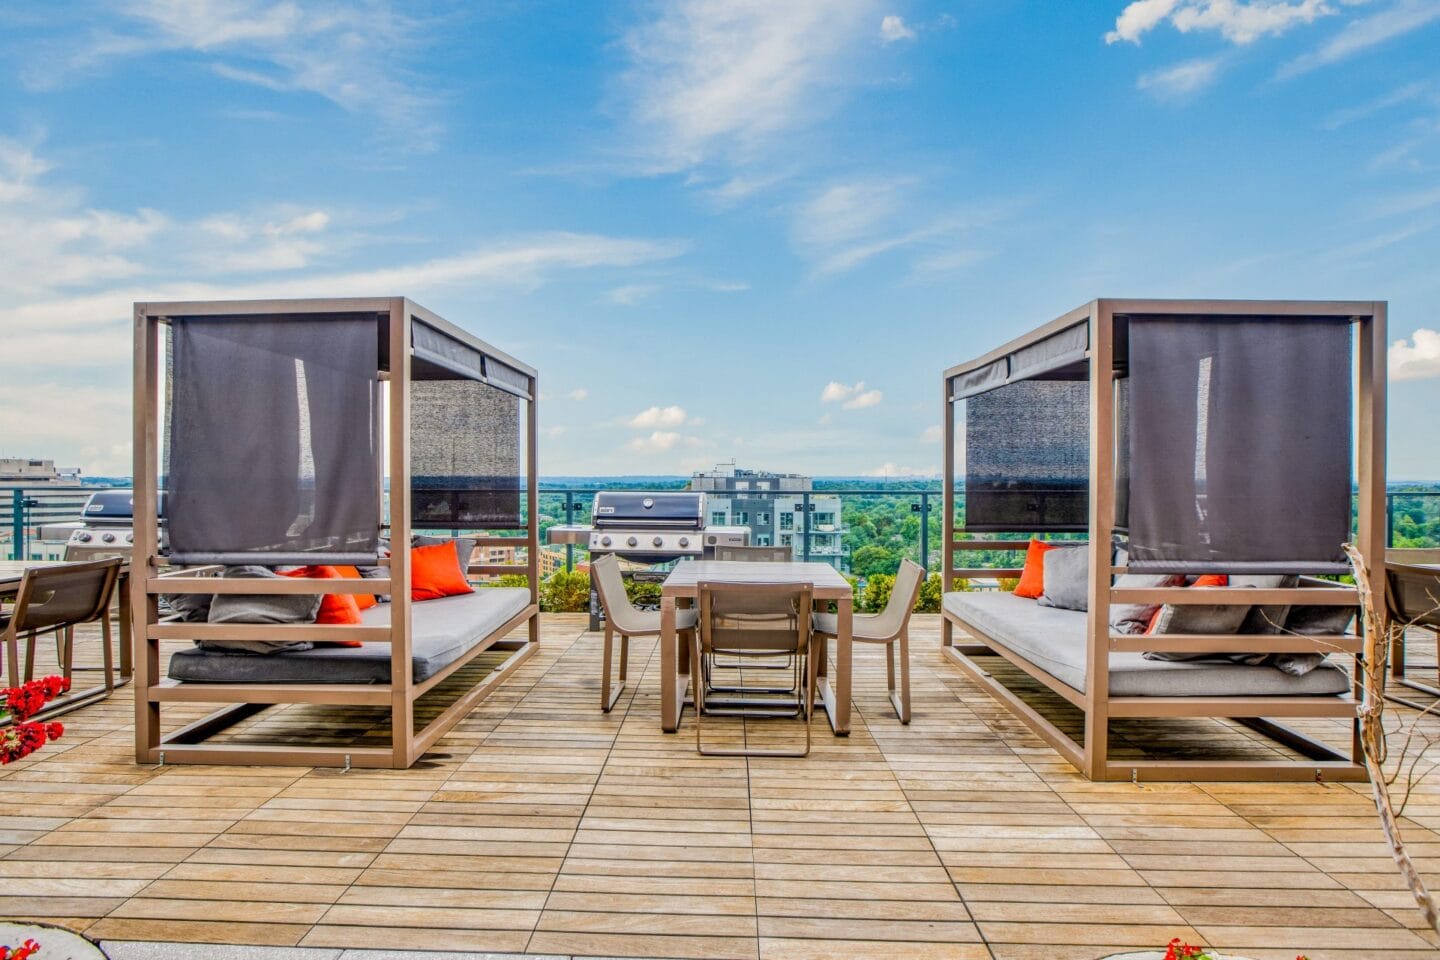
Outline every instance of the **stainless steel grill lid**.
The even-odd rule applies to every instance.
[[[600,491],[595,496],[592,508],[593,526],[598,529],[631,528],[653,529],[702,530],[705,520],[705,494],[701,492],[668,492]]]

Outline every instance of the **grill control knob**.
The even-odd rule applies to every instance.
[[[682,548],[688,547],[690,542],[688,537],[681,537],[678,542],[678,545]]]
[[[113,543],[117,537],[112,533],[107,533],[102,535],[102,540],[106,543]]]
[[[124,538],[126,543],[133,543],[133,534],[127,533]]]
[[[652,542],[653,546],[658,548],[663,546],[664,541],[661,536],[654,537]]]
[[[638,540],[635,536],[630,536],[627,541],[627,545],[632,548],[638,546]]]
[[[612,537],[606,536],[601,539],[601,544],[603,547],[607,547],[611,546],[612,542]]]
[[[89,533],[81,532],[78,537],[79,541],[87,543],[93,539],[93,536]]]

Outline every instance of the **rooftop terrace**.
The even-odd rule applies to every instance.
[[[937,616],[914,621],[914,723],[902,729],[886,705],[880,648],[857,649],[854,733],[844,740],[820,731],[807,761],[697,758],[688,713],[679,736],[658,731],[659,661],[654,640],[636,641],[631,685],[611,715],[595,709],[600,644],[580,615],[544,615],[540,650],[411,770],[329,770],[271,767],[135,766],[131,689],[67,716],[63,740],[0,772],[3,915],[52,919],[105,941],[183,941],[333,948],[353,947],[628,957],[785,958],[860,956],[1018,960],[1097,957],[1182,937],[1263,960],[1432,957],[1437,949],[1388,857],[1365,784],[1139,784],[1090,782],[939,655]],[[335,742],[385,741],[384,711],[291,706],[269,711],[228,735],[281,742],[322,724]],[[1214,751],[1273,753],[1275,744],[1219,720],[1147,720],[1146,750],[1190,758]],[[1440,864],[1440,786],[1425,785],[1405,809],[1406,840],[1423,865]],[[732,721],[729,736],[794,738],[794,721]],[[1028,695],[1059,723],[1078,723],[1080,714],[1036,686]],[[1321,719],[1301,724],[1312,737],[1348,743],[1349,724]],[[1126,721],[1116,721],[1113,756],[1139,755]],[[1434,670],[1434,644],[1410,645],[1416,673]],[[726,735],[720,719],[706,722],[707,737]]]

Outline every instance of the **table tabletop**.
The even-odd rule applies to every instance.
[[[668,575],[662,587],[662,597],[696,597],[700,582],[812,584],[816,599],[849,599],[852,595],[852,587],[845,577],[829,564],[818,562],[754,562],[742,561],[682,560]]]

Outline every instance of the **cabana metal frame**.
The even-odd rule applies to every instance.
[[[272,764],[337,767],[408,768],[536,651],[539,643],[539,570],[537,440],[538,375],[535,370],[404,297],[160,303],[136,303],[134,309],[134,545],[131,590],[135,654],[136,760],[141,763]],[[160,473],[162,330],[175,317],[263,318],[290,315],[364,315],[376,320],[377,341],[388,357],[388,370],[377,369],[376,382],[388,380],[388,444],[380,452],[378,468],[390,476],[388,527],[392,544],[411,543],[411,364],[422,352],[413,345],[415,330],[457,345],[504,366],[510,389],[524,404],[525,521],[523,537],[480,536],[477,547],[514,546],[526,549],[523,564],[471,563],[469,576],[522,575],[530,593],[530,603],[447,666],[418,684],[412,674],[410,559],[407,548],[375,562],[389,571],[389,579],[221,579],[205,568],[166,570],[170,560],[160,552],[157,510]],[[389,684],[292,683],[179,683],[162,678],[160,642],[204,640],[357,640],[391,644]],[[163,623],[158,609],[160,594],[390,594],[389,626]],[[210,742],[210,738],[276,704],[314,704],[389,708],[391,745],[338,746]],[[416,701],[485,650],[509,651],[510,656],[431,720],[417,727]],[[193,703],[226,704],[221,709],[170,732],[162,731],[162,705]],[[522,626],[529,631],[523,640],[509,637]],[[377,526],[384,520],[379,502],[375,508]],[[425,362],[445,364],[431,352]]]
[[[976,359],[952,367],[944,372],[944,590],[950,593],[958,577],[1019,577],[1019,568],[997,570],[956,563],[955,555],[980,550],[1026,550],[1026,541],[992,539],[958,527],[956,512],[956,377],[981,378],[998,361],[1072,331],[1084,332],[1080,347],[1089,400],[1088,538],[1089,569],[1085,692],[1078,691],[947,610],[942,629],[942,653],[1091,780],[1363,780],[1358,726],[1361,639],[1355,637],[1276,635],[1130,635],[1111,633],[1111,604],[1255,604],[1358,605],[1356,589],[1302,577],[1301,587],[1281,589],[1213,588],[1116,588],[1112,577],[1128,570],[1111,562],[1117,505],[1116,323],[1132,316],[1208,319],[1329,318],[1348,321],[1358,328],[1356,399],[1352,422],[1359,490],[1357,545],[1371,559],[1371,590],[1383,596],[1385,543],[1386,303],[1369,302],[1096,299]],[[1111,696],[1108,654],[1121,651],[1244,652],[1258,649],[1269,652],[1339,652],[1356,657],[1350,694],[1336,696]],[[1110,719],[1179,717],[1231,718],[1300,753],[1300,759],[1221,762],[1177,760],[1115,760],[1110,757]],[[1084,713],[1084,739],[1078,742],[972,658],[980,654],[1000,656]],[[1349,757],[1269,718],[1349,718],[1353,724]],[[956,626],[978,642],[956,642]]]

